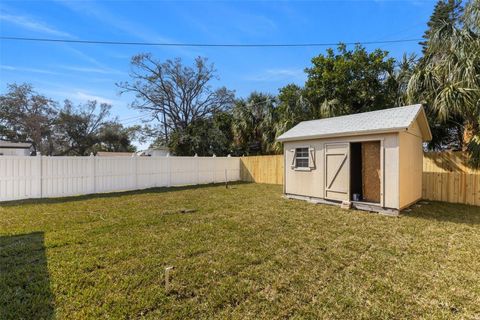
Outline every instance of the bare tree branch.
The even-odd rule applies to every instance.
[[[211,81],[217,79],[214,64],[207,64],[207,58],[197,57],[193,66],[184,66],[180,58],[163,62],[158,61],[149,54],[138,54],[131,59],[132,69],[130,75],[131,81],[117,83],[121,94],[130,92],[135,94],[135,99],[130,106],[151,115],[151,119],[156,119],[160,121],[167,142],[169,132],[176,130],[183,130],[194,121],[206,117],[214,112],[230,108],[234,101],[234,92],[224,88],[212,89]]]

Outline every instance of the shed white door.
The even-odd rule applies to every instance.
[[[349,200],[350,177],[349,168],[349,150],[350,146],[349,143],[336,143],[332,144],[326,144],[325,149],[325,199],[347,201]]]

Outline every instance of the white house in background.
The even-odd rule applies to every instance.
[[[135,153],[133,152],[116,152],[102,151],[98,151],[96,154],[96,156],[101,157],[131,157],[135,155]]]
[[[170,151],[169,151],[168,147],[157,147],[153,148],[150,148],[143,152],[143,155],[147,156],[156,157],[164,157],[168,155],[169,155]]]
[[[151,157],[166,157],[169,153],[169,149],[166,147],[157,147],[159,148],[154,148],[148,149],[144,151],[132,152],[114,152],[98,151],[95,156],[104,157],[126,157],[139,156],[146,157],[144,156]]]
[[[31,143],[21,142],[13,142],[0,140],[0,156],[30,156],[32,151],[32,145]]]

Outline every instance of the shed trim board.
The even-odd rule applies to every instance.
[[[396,128],[385,130],[384,129],[380,130],[371,130],[367,132],[347,132],[344,134],[333,134],[311,135],[301,136],[289,138],[284,138],[281,140],[276,140],[283,142],[295,142],[301,140],[308,140],[325,139],[329,138],[348,137],[362,136],[367,135],[374,134],[397,133],[401,131],[406,131],[409,129],[403,127],[399,128]],[[359,138],[361,139],[357,142],[361,142],[363,139]]]

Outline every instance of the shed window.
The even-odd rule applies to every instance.
[[[308,168],[309,166],[309,148],[305,147],[306,148],[296,148],[295,151],[295,167],[300,168]]]

